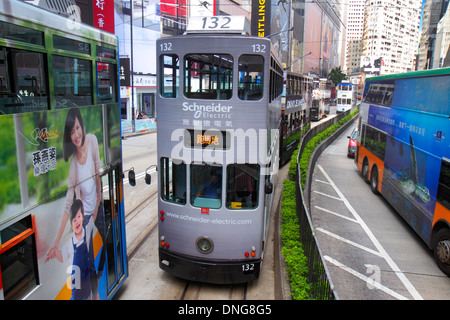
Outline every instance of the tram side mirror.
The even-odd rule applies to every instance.
[[[128,170],[124,171],[122,175],[122,180],[124,177],[126,172],[128,172],[128,180],[130,185],[134,187],[136,184],[136,180],[135,176],[134,167],[133,167]]]
[[[156,165],[152,165],[146,169],[145,172],[145,180],[146,184],[150,185],[151,183],[151,176],[149,172],[147,171],[153,167],[155,167],[156,172],[157,171],[157,167]]]
[[[134,187],[136,184],[135,174],[134,169],[130,169],[128,173],[128,176],[129,184]]]
[[[267,181],[266,180],[265,187],[265,193],[267,194],[271,194],[273,190],[273,184],[271,182]]]

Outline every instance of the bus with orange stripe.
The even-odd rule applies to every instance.
[[[30,300],[67,299],[78,300],[111,299],[128,276],[123,195],[123,179],[118,68],[119,57],[117,36],[52,13],[22,1],[3,0],[0,4],[0,240],[0,300]]]
[[[438,266],[445,274],[450,275],[450,105],[450,68],[438,69],[375,77],[366,79],[363,100],[360,106],[360,114],[355,162],[364,179],[369,183],[373,192],[382,195],[414,230],[433,252]]]

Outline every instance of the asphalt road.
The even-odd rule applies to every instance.
[[[450,279],[439,270],[433,259],[432,252],[383,198],[372,193],[368,184],[364,182],[355,165],[353,159],[348,158],[346,153],[349,135],[353,129],[352,125],[322,153],[314,170],[311,191],[311,215],[325,263],[328,269],[336,292],[339,299],[359,300],[422,299],[450,299]]]

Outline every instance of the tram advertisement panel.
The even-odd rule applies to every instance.
[[[114,107],[96,106],[94,107],[62,109],[54,111],[18,114],[0,117],[0,201],[0,224],[7,227],[14,221],[31,215],[34,221],[35,235],[35,249],[39,282],[36,295],[41,299],[84,299],[107,298],[104,264],[103,236],[105,215],[103,204],[103,195],[100,174],[105,168],[106,164],[120,160],[120,120]],[[6,242],[4,230],[10,231],[14,228],[3,229],[0,245]],[[6,271],[3,267],[2,274],[6,278]],[[33,293],[28,297],[33,298]]]
[[[385,139],[380,139],[380,133],[366,133],[366,144],[371,143],[373,147],[379,150],[378,154],[384,155],[384,169],[382,187],[382,193],[404,217],[424,240],[428,243],[431,232],[433,214],[436,203],[436,198],[442,157],[450,157],[448,143],[445,138],[448,128],[448,119],[427,113],[410,112],[401,109],[381,107],[370,105],[367,123],[388,134]]]

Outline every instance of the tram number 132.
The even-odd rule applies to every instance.
[[[255,269],[255,265],[252,263],[248,264],[243,264],[241,267],[243,272],[246,273],[250,273],[254,271]]]
[[[213,17],[206,17],[202,18],[203,24],[202,28],[205,29],[230,29],[230,26],[231,18],[226,16],[220,16],[222,17],[215,16],[211,16]]]

